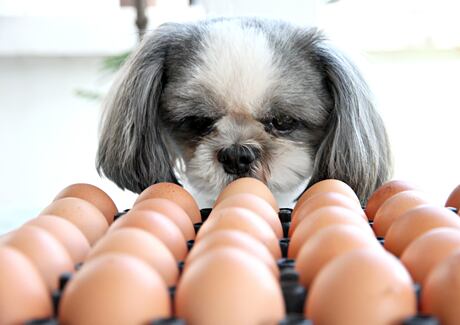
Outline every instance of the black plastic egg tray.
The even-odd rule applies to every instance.
[[[279,242],[283,257],[277,261],[278,266],[280,270],[280,283],[285,304],[286,316],[278,325],[310,325],[314,323],[306,318],[303,313],[305,301],[307,296],[307,291],[299,282],[299,278],[298,274],[295,270],[295,260],[287,258],[289,242],[288,233],[290,225],[292,209],[286,208],[281,208],[279,212],[279,217],[282,225],[284,237]],[[438,319],[432,316],[419,314],[403,321],[401,325],[439,325]],[[71,279],[71,273],[63,273],[60,278],[59,285],[59,289],[54,292],[52,296],[55,314],[57,314],[61,293],[66,285]],[[152,320],[149,325],[186,325],[185,320],[173,317],[169,318]],[[27,322],[26,325],[59,325],[57,318],[50,318],[48,319],[38,319]],[[194,225],[196,233],[212,211],[210,208],[201,209],[202,222]],[[420,286],[415,283],[414,288],[418,302],[420,295]],[[170,287],[170,294],[173,301],[175,293],[175,287]],[[117,214],[115,220],[127,213],[129,209]],[[193,246],[194,240],[187,241],[189,251]],[[184,265],[184,262],[179,262],[179,268],[181,273]],[[383,238],[377,238],[383,246],[384,241]],[[81,265],[77,265],[75,270],[78,270]],[[373,222],[370,222],[371,227]]]

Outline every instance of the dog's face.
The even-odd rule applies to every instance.
[[[209,26],[188,54],[189,66],[178,68],[173,79],[166,81],[161,99],[160,116],[179,152],[179,156],[184,159],[186,176],[193,185],[207,192],[220,192],[230,181],[243,176],[251,176],[263,180],[274,191],[288,191],[312,175],[314,155],[325,132],[325,125],[331,104],[322,75],[306,56],[299,53],[303,44],[300,40],[287,42],[279,30],[265,30],[254,27],[243,26],[232,21],[222,21]],[[166,64],[173,69],[177,66],[172,60]]]
[[[130,59],[112,91],[107,104],[98,156],[98,168],[122,187],[138,192],[156,181],[174,181],[177,173],[182,173],[195,188],[214,197],[233,179],[248,176],[255,177],[265,182],[275,194],[289,191],[309,179],[314,182],[324,178],[339,178],[349,183],[364,198],[388,176],[389,157],[387,142],[383,126],[370,101],[365,84],[351,63],[326,45],[326,41],[314,30],[304,30],[279,22],[245,19],[220,19],[192,25],[166,25],[159,28]]]

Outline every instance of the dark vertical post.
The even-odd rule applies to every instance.
[[[145,13],[146,7],[146,0],[135,0],[135,4],[137,15],[136,21],[136,25],[138,29],[138,37],[139,41],[141,41],[143,36],[145,33],[148,21],[148,19]]]

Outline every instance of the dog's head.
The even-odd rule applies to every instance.
[[[315,30],[296,27],[281,22],[252,19],[218,19],[194,24],[164,24],[146,38],[124,66],[107,99],[103,119],[96,168],[122,187],[138,193],[153,183],[164,181],[177,181],[176,177],[179,173],[198,190],[215,196],[227,184],[238,177],[251,176],[264,181],[274,193],[289,191],[309,179],[311,184],[326,178],[335,178],[345,181],[355,190],[362,201],[390,175],[390,157],[387,139],[382,121],[374,109],[366,84],[354,65]]]

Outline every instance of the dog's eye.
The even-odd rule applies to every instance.
[[[299,122],[295,119],[289,116],[285,115],[280,115],[278,116],[277,116],[272,119],[270,124],[277,130],[283,133],[287,133],[292,131],[297,127]]]
[[[211,118],[209,117],[195,116],[188,116],[182,120],[179,126],[179,127],[186,128],[196,134],[204,135],[210,132],[211,131],[215,121]]]

